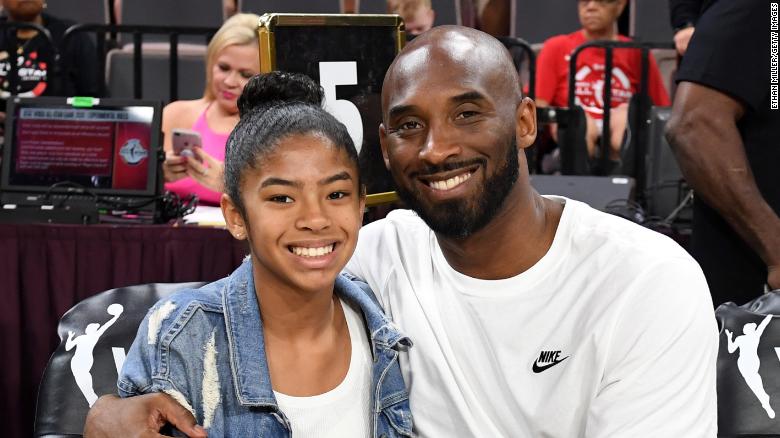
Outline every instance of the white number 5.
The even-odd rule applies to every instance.
[[[358,153],[360,152],[362,146],[363,134],[363,125],[360,113],[357,107],[350,100],[336,99],[336,85],[355,85],[358,83],[356,62],[352,61],[347,62],[320,62],[319,67],[320,85],[323,87],[325,96],[325,109],[336,117],[341,122],[346,126]]]

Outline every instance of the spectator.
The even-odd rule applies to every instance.
[[[578,0],[578,11],[582,29],[569,34],[552,37],[545,42],[538,58],[536,76],[536,100],[539,107],[549,106],[564,107],[568,105],[569,56],[575,48],[587,42],[597,40],[630,41],[630,38],[617,34],[617,21],[626,5],[626,0]],[[586,140],[589,156],[594,157],[601,132],[604,109],[603,95],[605,54],[603,49],[587,49],[578,55],[575,91],[575,104],[582,106],[585,112],[587,121]],[[613,52],[612,95],[610,118],[610,160],[619,161],[627,120],[627,107],[631,96],[639,90],[641,70],[641,55],[638,50],[618,49]],[[666,106],[671,104],[657,66],[651,55],[650,62],[648,92],[655,105]]]
[[[742,304],[761,294],[765,284],[771,289],[780,289],[780,174],[777,168],[780,163],[780,110],[771,107],[777,104],[777,94],[771,95],[769,3],[759,0],[746,0],[738,2],[716,1],[701,17],[677,75],[678,86],[672,116],[667,127],[667,137],[675,152],[684,175],[696,192],[693,220],[692,252],[707,276],[715,306],[730,300]]]
[[[167,189],[183,197],[194,193],[199,197],[201,204],[218,206],[222,189],[225,146],[229,134],[239,120],[237,100],[249,79],[259,72],[259,46],[256,30],[259,17],[253,14],[237,14],[226,21],[209,44],[206,56],[206,84],[203,97],[197,100],[172,102],[164,108],[162,125],[166,158],[163,167]],[[191,129],[201,134],[202,148],[195,148],[195,157],[176,156],[173,152],[171,131],[175,128]]]
[[[432,7],[430,0],[388,0],[388,12],[400,15],[404,21],[406,33],[416,36],[430,29],[433,25],[435,18],[435,13]]]
[[[10,95],[8,74],[12,60],[17,63],[19,80],[15,94],[28,97],[47,95],[66,95],[97,96],[100,90],[97,75],[97,55],[95,46],[87,34],[81,33],[74,35],[61,55],[60,61],[61,89],[57,89],[52,70],[55,65],[55,52],[46,37],[31,29],[19,29],[16,33],[17,42],[14,48],[9,47],[9,36],[7,32],[0,32],[0,93],[5,100]],[[14,22],[36,24],[48,30],[56,49],[60,49],[65,31],[75,23],[43,13],[44,0],[3,0],[7,17],[0,17],[0,23]]]

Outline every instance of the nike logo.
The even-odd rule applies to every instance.
[[[540,373],[562,362],[570,356],[567,356],[563,358],[559,358],[561,351],[557,350],[558,351],[542,351],[538,359],[537,358],[532,367],[532,371],[535,373]],[[540,363],[545,363],[541,366]]]

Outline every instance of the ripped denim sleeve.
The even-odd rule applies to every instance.
[[[154,306],[148,313],[140,325],[134,341],[129,351],[118,379],[118,394],[122,397],[130,397],[148,393],[161,392],[167,393],[192,412],[187,396],[177,389],[165,376],[166,372],[162,357],[162,333],[166,332],[171,326],[171,320],[175,318],[176,305],[171,301],[162,301]]]
[[[212,306],[193,300],[184,299],[180,301],[163,301],[152,308],[140,326],[136,337],[130,349],[118,380],[119,396],[126,397],[155,392],[165,392],[190,412],[205,428],[215,423],[221,424],[222,380],[230,377],[227,348],[228,342],[223,330],[217,328],[225,326],[220,312]]]

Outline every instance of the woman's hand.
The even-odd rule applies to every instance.
[[[165,160],[163,163],[163,171],[165,182],[175,182],[187,176],[187,158],[177,155],[172,152],[167,152]]]
[[[223,192],[223,185],[224,163],[216,159],[204,151],[199,147],[194,147],[193,150],[195,157],[186,157],[186,161],[187,165],[186,174],[194,179],[203,186],[215,192]]]

